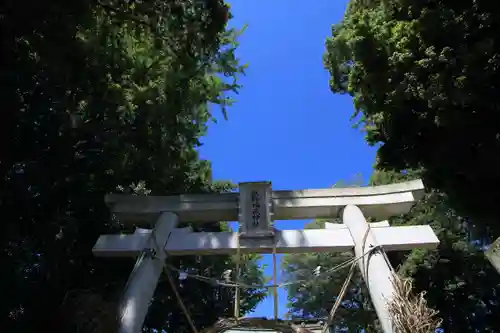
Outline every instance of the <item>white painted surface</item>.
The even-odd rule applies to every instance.
[[[156,253],[157,259],[153,259],[149,257],[139,258],[135,270],[131,275],[123,298],[120,310],[120,333],[140,333],[148,310],[149,304],[156,288],[158,281],[163,269],[164,261],[166,256],[163,250]],[[152,236],[151,232],[147,233],[142,229],[132,236],[146,236],[147,241],[142,245],[155,248],[154,239],[156,239],[156,246],[160,249],[164,247],[170,235],[171,230],[177,225],[177,216],[172,213],[162,213],[155,226],[155,237]]]
[[[272,253],[275,246],[277,253],[327,252],[328,251],[339,252],[351,249],[354,245],[348,229],[338,230],[333,232],[325,233],[325,230],[317,229],[319,230],[285,230],[277,231],[274,239],[240,239],[240,249],[241,253]],[[237,241],[238,233],[225,232],[223,233],[193,233],[172,239],[167,243],[166,250],[168,254],[173,255],[198,254],[204,255],[213,254],[232,254],[236,252],[238,246]]]
[[[129,234],[113,235],[101,235],[98,239],[92,250],[93,254],[100,257],[136,257],[148,244],[150,236],[150,232],[138,232],[128,235]]]
[[[372,232],[378,244],[386,251],[398,251],[409,250],[417,248],[434,249],[439,245],[439,240],[432,229],[429,225],[417,225],[413,226],[395,226],[386,228],[382,227],[372,227]]]
[[[376,229],[370,229],[364,242],[363,242],[368,226],[362,212],[358,207],[350,205],[346,207],[343,212],[343,221],[349,228],[355,243],[355,253],[357,257],[364,256],[363,260],[359,260],[358,264],[363,276],[371,297],[372,302],[382,327],[384,333],[394,333],[394,331],[388,310],[386,305],[393,297],[394,290],[391,278],[391,268],[381,252],[374,252],[369,255],[366,255],[370,248],[377,245],[376,237],[374,233]]]
[[[348,227],[344,224],[340,223],[332,223],[326,222],[325,225],[325,229],[331,230],[335,230],[347,228]],[[370,226],[371,228],[388,227],[390,226],[388,221],[386,219],[385,221],[375,222],[370,223]]]
[[[354,246],[354,242],[348,229],[345,224],[331,224],[330,229],[283,230],[277,232],[275,240],[269,239],[260,240],[240,239],[240,248],[242,253],[271,253],[275,245],[277,253],[341,252],[351,250]],[[235,254],[237,250],[237,233],[228,232],[214,233],[208,233],[196,232],[190,233],[175,230],[165,248],[169,255],[185,255]],[[381,222],[378,226],[373,227],[372,233],[376,240],[386,251],[401,250],[409,250],[415,248],[436,248],[439,242],[430,226],[416,226],[384,227],[385,223]],[[99,238],[93,250],[94,254],[98,256],[135,256],[147,245],[150,231],[126,235],[104,235]]]
[[[493,242],[485,253],[485,255],[490,262],[499,273],[500,273],[500,237],[494,242]]]
[[[358,205],[365,215],[380,219],[384,219],[407,212],[412,206],[414,201],[419,199],[424,194],[424,187],[420,180],[410,182],[372,187],[319,189],[315,190],[283,191],[272,191],[272,197],[274,220],[325,218],[337,217],[341,208],[347,205]],[[107,195],[106,202],[123,222],[146,222],[154,220],[161,212],[168,211],[177,213],[182,222],[237,221],[239,193],[225,193],[221,194],[185,195],[164,197],[156,196]]]
[[[338,230],[288,230],[278,231],[274,239],[240,239],[240,253],[271,253],[276,245],[276,253],[297,253],[312,252],[345,251],[352,249],[354,245],[348,229]],[[197,255],[236,254],[238,233],[229,232],[208,233],[202,232],[184,233],[175,233],[175,237],[170,238],[165,248],[169,255],[186,255],[190,254]],[[92,252],[97,256],[106,256],[121,257],[136,256],[146,246],[148,239],[148,233],[126,235],[104,235],[99,238]]]

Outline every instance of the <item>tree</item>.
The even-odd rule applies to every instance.
[[[244,69],[234,56],[238,31],[225,28],[229,14],[227,6],[218,0],[192,1],[57,1],[7,2],[1,4],[0,29],[2,33],[3,59],[0,70],[2,85],[2,146],[0,161],[0,206],[5,219],[1,237],[3,277],[0,311],[8,331],[71,331],[92,332],[92,322],[83,320],[82,312],[93,318],[97,310],[115,307],[133,264],[132,260],[106,260],[93,257],[91,250],[99,234],[126,231],[120,223],[110,218],[103,199],[106,193],[143,191],[157,195],[197,192],[217,192],[231,190],[232,184],[212,182],[210,162],[200,160],[197,151],[208,121],[213,119],[207,104],[219,104],[224,113],[231,100],[227,93],[238,91],[237,77]],[[232,291],[198,281],[187,280],[190,289],[180,289],[199,328],[210,325],[221,316],[227,315],[232,304]],[[167,282],[163,281],[158,287],[146,324],[149,328],[166,328],[180,332],[189,330]],[[181,257],[171,261],[175,266],[194,269],[201,275],[219,276],[233,264],[229,257],[206,258]],[[252,309],[264,295],[263,290],[245,290],[243,294],[242,312]],[[262,277],[253,257],[247,257],[248,279],[255,283],[261,282]],[[220,230],[221,226],[216,222],[194,227],[200,230]]]
[[[386,170],[423,169],[422,176],[426,185],[444,192],[454,207],[484,227],[496,228],[495,233],[500,232],[497,218],[500,212],[498,202],[500,195],[496,189],[500,184],[500,161],[497,157],[500,152],[499,116],[500,96],[498,92],[500,57],[498,30],[500,26],[500,10],[489,1],[412,1],[406,0],[370,1],[352,0],[342,22],[333,26],[332,35],[326,42],[325,64],[331,75],[330,85],[333,92],[349,94],[354,97],[355,116],[366,133],[366,140],[373,145],[378,145],[379,167]]]
[[[426,290],[426,299],[430,307],[439,311],[439,315],[443,320],[442,327],[445,332],[495,332],[500,331],[499,323],[495,316],[500,310],[500,303],[497,296],[500,291],[500,283],[496,272],[482,252],[480,239],[475,239],[470,231],[467,219],[459,215],[449,207],[446,196],[436,191],[432,191],[416,204],[410,213],[390,219],[391,225],[411,225],[430,224],[438,236],[441,242],[437,250],[426,250],[418,249],[404,253],[388,253],[391,262],[401,276],[413,278],[415,294]],[[312,278],[312,270],[320,264],[326,271],[345,258],[344,254],[327,254],[300,255],[294,254],[287,256],[284,270],[290,273],[288,277],[292,283],[296,279],[305,279],[311,281],[302,285],[293,285],[289,290],[290,304],[292,312],[324,316],[331,307],[347,274],[346,270],[337,272],[329,277]],[[360,332],[365,327],[370,332],[378,332],[375,315],[368,299],[368,294],[363,281],[358,274],[346,295],[343,305],[338,311],[335,326],[351,332]],[[375,171],[370,181],[370,185],[381,185],[414,179],[419,176],[419,171],[409,170],[404,174],[395,172]]]

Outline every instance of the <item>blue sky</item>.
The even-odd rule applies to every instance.
[[[292,189],[323,188],[332,186],[336,181],[350,179],[360,172],[366,180],[370,175],[376,151],[366,144],[362,133],[352,127],[350,117],[353,111],[351,97],[331,94],[328,85],[329,76],[322,63],[325,39],[331,35],[331,25],[341,21],[348,0],[323,0],[305,1],[293,0],[248,0],[230,1],[233,15],[232,25],[239,28],[248,23],[248,28],[241,37],[238,53],[241,62],[249,64],[246,75],[239,80],[243,87],[234,106],[229,109],[227,122],[222,120],[211,126],[200,150],[201,158],[211,160],[215,179],[226,179],[235,182],[271,180],[274,189]],[[259,305],[252,316],[273,316],[273,300],[269,297]],[[277,221],[276,226],[280,229],[301,229],[307,221]],[[286,290],[279,290],[279,313],[282,318],[286,312]],[[266,255],[262,261],[269,265],[265,273],[271,276],[271,257]]]

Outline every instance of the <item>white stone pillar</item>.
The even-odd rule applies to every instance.
[[[119,333],[140,333],[150,304],[152,298],[162,271],[166,255],[164,250],[165,245],[172,231],[176,227],[178,220],[177,215],[171,213],[165,212],[160,215],[150,239],[148,247],[152,249],[158,249],[153,257],[149,254],[139,257],[132,273],[129,278],[120,307],[119,318],[120,324]],[[135,232],[141,232],[145,229],[139,229]],[[154,243],[156,240],[156,247]]]
[[[498,272],[499,274],[500,272],[500,237],[499,237],[491,244],[485,254],[487,258]]]
[[[394,288],[392,284],[392,271],[381,250],[376,250],[370,254],[366,254],[372,247],[377,245],[375,237],[371,229],[366,237],[364,249],[363,248],[363,240],[365,236],[368,225],[364,216],[360,209],[357,206],[349,205],[343,209],[343,223],[349,228],[355,244],[355,254],[357,258],[366,255],[358,261],[358,264],[370,294],[371,299],[384,332],[385,333],[395,333],[386,304],[393,298]]]

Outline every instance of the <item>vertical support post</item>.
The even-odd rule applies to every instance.
[[[178,220],[177,215],[167,212],[163,212],[160,216],[153,231],[149,241],[149,248],[154,249],[161,249],[161,251],[156,251],[153,256],[150,254],[141,255],[137,260],[136,264],[129,278],[120,307],[119,316],[119,333],[140,333],[152,298],[162,271],[166,255],[164,249],[166,243],[172,231],[176,227]]]
[[[499,274],[500,272],[500,237],[494,241],[489,247],[487,251],[486,250],[485,255],[487,258],[498,272]]]
[[[361,210],[357,206],[349,205],[343,209],[343,222],[349,229],[355,244],[355,253],[356,257],[364,257],[357,262],[369,291],[371,299],[382,327],[384,333],[395,333],[387,305],[393,298],[395,289],[392,283],[392,269],[381,251],[377,250],[367,254],[373,246],[377,245],[375,237],[371,230],[366,233],[369,226]]]

